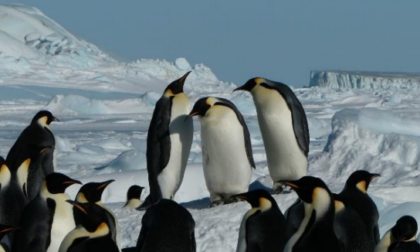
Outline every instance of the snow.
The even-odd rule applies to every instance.
[[[420,73],[415,73],[411,74],[407,73],[393,73],[371,72],[357,72],[335,71],[312,71],[311,74],[310,87],[315,86],[335,88],[371,89],[373,90],[382,89],[386,89],[397,90],[401,89],[416,90],[420,90]]]
[[[76,37],[35,8],[19,5],[0,5],[0,12],[0,154],[5,157],[10,147],[38,110],[49,109],[62,121],[51,125],[57,141],[57,170],[83,182],[115,180],[104,193],[103,200],[116,214],[121,226],[123,246],[135,246],[144,212],[122,210],[128,188],[134,184],[146,186],[142,198],[146,197],[149,192],[145,158],[147,133],[154,106],[168,83],[180,77],[188,71],[192,71],[185,84],[185,89],[193,104],[200,97],[211,95],[223,97],[233,101],[242,113],[249,128],[256,166],[250,188],[271,187],[272,182],[268,174],[265,152],[253,102],[249,94],[241,92],[232,92],[236,85],[220,81],[210,69],[203,64],[191,65],[184,57],[174,61],[141,59],[131,63],[124,63],[116,61],[91,44]],[[309,174],[322,177],[334,192],[339,192],[348,176],[353,170],[362,169],[381,173],[382,177],[374,181],[369,190],[381,213],[380,224],[382,234],[392,226],[399,217],[409,214],[420,220],[420,147],[420,90],[416,75],[332,72],[312,72],[311,88],[293,88],[307,112],[311,139],[309,158]],[[195,120],[194,139],[183,183],[175,198],[191,212],[196,222],[197,251],[235,251],[240,223],[243,215],[250,207],[247,203],[241,203],[209,208],[209,194],[206,187],[202,167],[200,141],[200,124]],[[295,201],[296,195],[292,193],[274,196],[283,212]],[[68,191],[73,198],[79,186],[71,186]]]

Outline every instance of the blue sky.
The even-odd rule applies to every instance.
[[[21,3],[37,7],[75,35],[93,43],[120,60],[131,61],[140,58],[158,58],[172,61],[178,57],[186,57],[192,64],[203,63],[211,68],[220,79],[241,84],[251,77],[260,76],[279,81],[295,86],[309,85],[309,70],[325,69],[378,71],[419,72],[420,46],[419,17],[420,1],[367,0],[341,1],[332,0],[302,1],[297,0],[289,1],[216,0],[207,1],[187,0],[168,1],[106,0],[73,0],[69,1],[45,0],[22,0]],[[12,3],[12,1],[0,0],[0,3]]]

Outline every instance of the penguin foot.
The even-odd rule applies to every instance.
[[[225,201],[221,200],[218,200],[214,201],[210,204],[210,208],[212,208],[220,205],[224,205],[225,203]]]

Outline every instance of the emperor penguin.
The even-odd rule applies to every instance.
[[[305,216],[296,232],[288,241],[283,252],[302,252],[306,251],[317,252],[323,252],[327,251],[336,252],[341,252],[341,246],[337,237],[334,231],[334,215],[335,207],[331,193],[326,184],[320,179],[315,177],[305,176],[298,180],[294,181],[281,181],[292,188],[297,193],[299,197],[304,203]]]
[[[107,216],[106,210],[98,205],[93,203],[79,203],[71,200],[67,201],[74,206],[75,211],[81,212],[80,218],[80,222],[75,229],[68,233],[61,244],[58,252],[90,252],[94,251],[103,252],[118,252],[119,250],[115,242],[111,236],[109,219]]]
[[[27,180],[30,167],[32,163],[36,162],[40,154],[50,149],[50,147],[39,147],[32,145],[28,145],[23,149],[19,156],[17,156],[15,160],[9,160],[9,162],[3,163],[1,164],[0,173],[0,181],[1,185],[0,196],[0,223],[5,225],[14,226],[18,225],[24,207],[29,203],[28,194]]]
[[[25,146],[31,145],[39,147],[51,146],[52,150],[49,154],[44,157],[43,162],[42,168],[44,172],[45,176],[53,172],[54,172],[54,162],[55,140],[50,124],[55,121],[60,121],[55,117],[53,116],[51,112],[47,111],[39,111],[33,118],[31,124],[25,128],[16,141],[10,150],[5,161],[9,162],[18,159],[18,157],[22,152],[25,148]]]
[[[141,202],[140,198],[143,190],[145,188],[137,185],[134,185],[130,187],[127,193],[127,199],[126,203],[123,207],[123,209],[130,210],[134,209],[140,206],[142,202]]]
[[[231,202],[231,196],[240,193],[248,191],[248,189],[252,174],[252,170],[255,166],[252,153],[252,149],[249,130],[242,115],[233,103],[223,98],[209,97],[204,97],[197,101],[189,115],[191,117],[198,115],[201,126],[201,139],[203,166],[206,184],[210,194],[212,205]]]
[[[335,209],[334,226],[334,230],[339,240],[342,245],[343,252],[360,252],[373,251],[375,247],[374,239],[369,239],[366,228],[359,214],[354,210],[351,207],[347,206],[340,196],[341,195],[333,194],[334,198]]]
[[[382,238],[375,248],[374,252],[416,252],[420,251],[420,244],[416,240],[418,228],[417,221],[411,216],[403,216],[397,221],[396,225],[389,230]]]
[[[359,214],[365,225],[368,231],[367,236],[374,241],[375,245],[379,242],[379,230],[378,225],[379,213],[376,205],[367,193],[368,188],[372,180],[380,176],[380,174],[370,173],[363,170],[359,170],[352,173],[347,180],[344,188],[339,194],[341,198],[345,204],[353,209]]]
[[[260,189],[251,191],[233,196],[247,201],[252,207],[244,216],[240,226],[238,242],[236,252],[276,252],[283,251],[285,245],[287,241],[286,236],[286,220],[273,197],[267,191]]]
[[[296,180],[307,174],[307,161],[310,140],[307,119],[304,109],[300,102],[292,90],[285,84],[258,77],[249,80],[242,86],[234,90],[240,90],[249,91],[252,95],[256,107],[258,120],[266,152],[268,166],[270,175],[274,183],[273,187],[274,193],[279,193],[283,191],[281,184],[277,181],[286,180]]]
[[[184,84],[186,79],[190,72],[185,75],[169,84],[165,90],[161,98],[157,101],[148,132],[147,139],[147,148],[146,153],[148,174],[150,190],[150,194],[138,210],[145,209],[162,198],[173,199],[182,182],[190,151],[194,132],[192,119],[187,116],[190,109],[190,101],[188,97],[184,92]]]
[[[57,252],[61,243],[67,234],[75,228],[72,206],[65,201],[70,199],[68,194],[65,193],[66,188],[74,184],[81,184],[79,181],[72,179],[65,175],[60,173],[50,173],[43,182],[37,197],[32,200],[24,209],[19,225],[19,229],[16,231],[12,246],[13,252],[36,252],[40,251],[51,252]]]
[[[10,232],[14,230],[16,230],[16,228],[9,226],[0,224],[0,241]],[[9,252],[11,251],[8,245],[4,243],[0,243],[0,252]]]
[[[104,209],[108,220],[108,224],[111,237],[116,243],[121,252],[121,245],[119,233],[119,229],[117,219],[112,210],[106,207],[102,202],[102,195],[104,191],[111,183],[116,180],[109,180],[102,182],[91,182],[84,185],[80,188],[76,196],[76,202],[81,203],[92,203],[96,204]],[[74,209],[74,218],[77,226],[80,222],[80,218],[82,213],[75,208]]]
[[[138,252],[165,252],[169,251],[174,252],[196,252],[196,245],[194,232],[195,224],[194,220],[188,210],[171,200],[163,199],[146,210],[142,220],[142,225],[136,247]]]

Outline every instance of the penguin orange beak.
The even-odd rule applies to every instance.
[[[109,180],[104,182],[99,186],[95,189],[97,190],[99,190],[103,189],[103,190],[110,184],[116,180],[111,179],[113,180]]]
[[[40,150],[39,154],[40,152],[40,154],[45,152],[53,148],[51,146],[47,146],[49,147],[46,147]]]
[[[295,183],[292,181],[281,181],[281,182],[290,187],[293,189],[299,189],[299,186]]]
[[[375,174],[371,174],[371,176],[370,181],[374,180],[376,178],[381,177],[381,174],[373,173]]]
[[[178,82],[184,84],[186,79],[188,76],[192,71],[190,71],[188,72],[178,80]]]
[[[60,120],[58,118],[54,117],[52,119],[53,123],[55,121],[56,122],[60,122]]]
[[[21,229],[18,227],[5,227],[7,226],[3,227],[0,231],[0,233],[5,233],[12,232],[10,231]]]
[[[87,215],[88,214],[86,210],[78,203],[74,201],[70,200],[67,200],[65,201],[71,204],[75,207],[82,212]]]
[[[82,184],[80,181],[76,180],[68,180],[63,182],[62,183],[62,184],[70,186],[70,185],[77,184]]]

